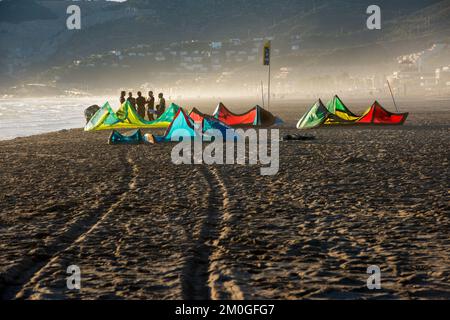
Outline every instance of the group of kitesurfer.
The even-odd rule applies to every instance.
[[[133,108],[134,108],[141,118],[145,119],[146,114],[150,121],[154,120],[161,116],[164,112],[166,107],[166,102],[162,92],[158,94],[159,103],[155,107],[155,98],[152,91],[148,91],[148,98],[142,96],[141,90],[137,92],[137,98],[133,97],[133,93],[131,92],[128,93],[128,97],[126,97],[126,91],[122,91],[120,98],[120,104],[124,104],[127,100]]]

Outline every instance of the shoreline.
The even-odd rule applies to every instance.
[[[285,119],[285,124],[282,128],[289,128],[294,129],[295,125],[298,120],[314,101],[307,99],[296,100],[274,101],[271,110],[275,115],[283,115]],[[64,128],[47,131],[43,123],[42,128],[36,129],[41,131],[17,136],[17,134],[10,134],[11,138],[5,139],[0,136],[0,141],[7,141],[19,137],[29,137],[38,134],[43,134],[62,130],[77,129],[82,127],[85,123],[83,112],[88,105],[96,103],[100,105],[100,101],[107,99],[104,97],[96,97],[97,101],[94,100],[81,104],[80,100],[69,100],[64,103],[61,108],[75,111],[72,116],[80,119]],[[401,100],[401,98],[398,102],[401,112],[410,112],[410,115],[404,126],[419,125],[423,125],[427,121],[423,114],[426,114],[430,108],[428,106],[429,101]],[[212,113],[218,101],[210,99],[192,99],[188,100],[173,101],[177,104],[189,110],[195,107],[206,113]],[[242,112],[247,111],[250,107],[257,103],[257,100],[251,99],[242,101],[235,98],[224,100],[226,105],[236,112]],[[362,114],[371,103],[369,98],[359,100],[353,99],[345,100],[348,107],[357,114]],[[445,115],[448,110],[448,101],[441,100],[435,101],[432,107],[433,114],[442,113],[445,120]],[[394,111],[391,100],[386,98],[379,101],[390,111]],[[430,124],[446,125],[445,121],[435,117]],[[59,119],[52,118],[48,120],[53,125],[58,125]],[[20,120],[24,123],[28,122],[33,123],[33,118]],[[0,118],[0,126],[9,123]],[[78,104],[78,109],[73,110],[72,104]],[[24,129],[30,131],[25,124]],[[15,130],[20,131],[21,127]],[[0,129],[0,134],[4,129]],[[52,105],[51,101],[47,104]],[[417,122],[415,118],[419,118]]]
[[[16,136],[4,139],[1,139],[0,137],[0,143],[6,141],[11,141],[17,139],[21,139],[32,138],[38,136],[49,134],[53,134],[57,133],[64,132],[72,130],[84,130],[84,128],[78,127],[74,127],[76,128],[71,128],[63,129],[52,131],[44,132],[40,133],[36,133],[28,135],[20,136]]]

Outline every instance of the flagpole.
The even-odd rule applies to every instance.
[[[262,102],[262,106],[264,109],[265,104],[264,103],[264,93],[263,82],[261,79],[261,88]]]
[[[270,91],[271,85],[271,64],[269,61],[268,76],[268,110],[270,110],[270,97],[271,89]]]

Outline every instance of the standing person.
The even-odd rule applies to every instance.
[[[138,90],[137,95],[138,97],[136,98],[137,112],[142,119],[145,119],[145,109],[146,99],[143,97],[141,92],[139,91]]]
[[[126,93],[125,91],[121,91],[120,100],[120,104],[121,106],[124,102],[125,104],[126,98],[125,100]]]
[[[151,121],[155,120],[154,119],[154,115],[153,117],[155,104],[155,99],[152,91],[149,91],[149,97],[147,100],[147,111],[148,119]]]
[[[136,99],[132,96],[132,92],[130,92],[129,91],[127,100],[131,105],[136,111]]]
[[[158,96],[159,100],[159,104],[157,106],[157,114],[159,118],[162,114],[163,114],[165,110],[166,104],[165,100],[163,96],[163,93],[159,93]]]

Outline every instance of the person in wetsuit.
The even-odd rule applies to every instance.
[[[159,117],[164,113],[166,106],[166,102],[164,96],[163,98],[163,93],[158,93],[159,103],[156,108],[157,110],[157,116]]]
[[[127,101],[129,102],[132,107],[136,110],[136,99],[132,96],[132,92],[129,92],[128,95]]]
[[[139,91],[138,90],[137,95],[138,97],[136,98],[137,112],[142,119],[145,119],[145,111],[146,99],[143,97],[141,92]]]
[[[154,116],[155,100],[154,96],[152,91],[149,91],[149,96],[147,100],[147,112],[148,118],[150,121],[154,120]]]
[[[125,95],[126,97],[126,93],[125,91],[121,91],[120,100],[120,104],[121,106],[124,102],[125,103],[126,100]]]

